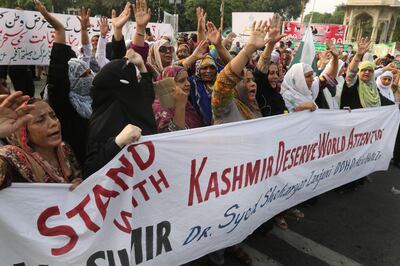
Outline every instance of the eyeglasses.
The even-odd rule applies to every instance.
[[[170,46],[166,47],[168,46],[162,46],[159,48],[159,52],[162,53],[173,53],[174,51],[174,47]]]

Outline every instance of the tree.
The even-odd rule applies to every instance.
[[[299,17],[301,13],[301,0],[225,0],[224,17],[224,28],[232,26],[232,12],[274,12],[278,13],[286,19],[290,19]],[[182,4],[177,4],[177,12],[179,15],[179,31],[187,31],[196,30],[197,25],[197,21],[195,9],[199,6],[203,7],[208,14],[207,19],[212,21],[219,26],[221,14],[220,9],[221,0],[182,0]],[[43,4],[51,11],[53,7],[55,13],[65,13],[68,8],[78,8],[82,6],[91,7],[91,15],[104,15],[110,17],[112,8],[116,9],[118,13],[124,6],[127,0],[42,0]],[[174,13],[175,6],[167,0],[148,0],[148,5],[152,12],[152,17],[151,21],[155,22],[158,18],[158,11],[161,11],[159,16],[162,21],[163,17],[163,11]],[[11,8],[15,8],[17,3],[22,8],[28,10],[34,10],[33,0],[0,0],[0,6]],[[132,4],[135,1],[131,0]],[[310,0],[305,0],[306,3]]]
[[[20,8],[24,10],[35,10],[35,8],[34,4],[32,0],[16,0],[18,1],[12,0],[0,0],[0,7],[15,9],[16,8]],[[42,2],[46,7],[50,9],[51,7],[51,0],[42,0]]]
[[[299,17],[301,13],[301,0],[255,0],[251,1],[245,0],[225,0],[224,19],[224,28],[228,27],[232,25],[232,12],[274,12],[278,13],[286,19],[290,19]],[[184,31],[191,30],[195,30],[196,28],[197,19],[195,15],[195,9],[199,6],[203,7],[207,13],[207,19],[212,21],[217,25],[219,25],[220,17],[220,5],[221,1],[211,0],[184,0],[184,6],[185,8],[184,13],[179,13],[185,15],[180,17],[180,22],[182,21],[182,28],[180,23],[180,30]],[[308,0],[305,1],[307,4]]]
[[[344,5],[339,5],[332,14],[330,13],[324,13],[314,12],[306,15],[303,22],[307,23],[310,21],[311,15],[312,15],[312,23],[334,24],[343,24],[344,19],[345,11]]]

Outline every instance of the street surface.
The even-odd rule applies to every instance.
[[[268,232],[257,231],[246,239],[243,246],[251,256],[253,261],[253,266],[269,265],[273,266],[282,265],[288,266],[339,265],[354,266],[358,265],[379,266],[391,266],[400,265],[400,195],[392,191],[393,187],[400,190],[400,169],[390,165],[389,172],[378,172],[371,175],[368,181],[356,191],[348,191],[342,194],[335,191],[330,191],[319,197],[317,204],[309,207],[300,207],[305,214],[305,218],[299,221],[288,217],[289,230],[283,230],[275,226]],[[225,266],[236,266],[243,265],[233,258],[226,256]],[[209,265],[205,257],[189,264],[195,266]]]

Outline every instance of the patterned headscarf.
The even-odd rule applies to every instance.
[[[200,76],[200,69],[201,69],[208,66],[215,66],[213,67],[217,68],[216,64],[214,60],[210,55],[207,55],[203,57],[203,58],[196,61],[196,74],[199,78]]]
[[[81,172],[71,149],[63,142],[55,149],[61,172],[59,171],[55,171],[53,167],[37,152],[29,145],[28,138],[27,126],[24,126],[7,138],[9,144],[0,148],[0,156],[11,164],[15,165],[23,178],[28,182],[39,182],[62,183],[66,183],[70,182],[75,178],[81,178]],[[42,101],[35,98],[33,102]]]
[[[82,60],[74,58],[69,60],[68,65],[69,69],[68,73],[70,84],[70,89],[69,98],[71,103],[80,116],[84,118],[89,119],[92,113],[92,107],[91,109],[92,100],[90,96],[90,89],[92,85],[94,75],[90,74],[86,77],[81,77],[89,68],[88,64]]]
[[[177,66],[167,66],[162,72],[160,76],[160,80],[164,79],[165,78],[170,77],[174,78],[182,71],[186,71],[183,67]]]

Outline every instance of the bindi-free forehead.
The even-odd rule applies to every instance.
[[[269,67],[269,71],[271,72],[272,71],[276,71],[274,72],[278,71],[278,66],[275,64],[271,64]]]
[[[187,71],[181,71],[176,75],[175,80],[179,82],[185,81],[188,77],[188,75]]]
[[[38,117],[46,114],[54,112],[53,111],[53,110],[47,103],[43,101],[40,101],[33,104],[35,108],[29,113],[34,117]]]

